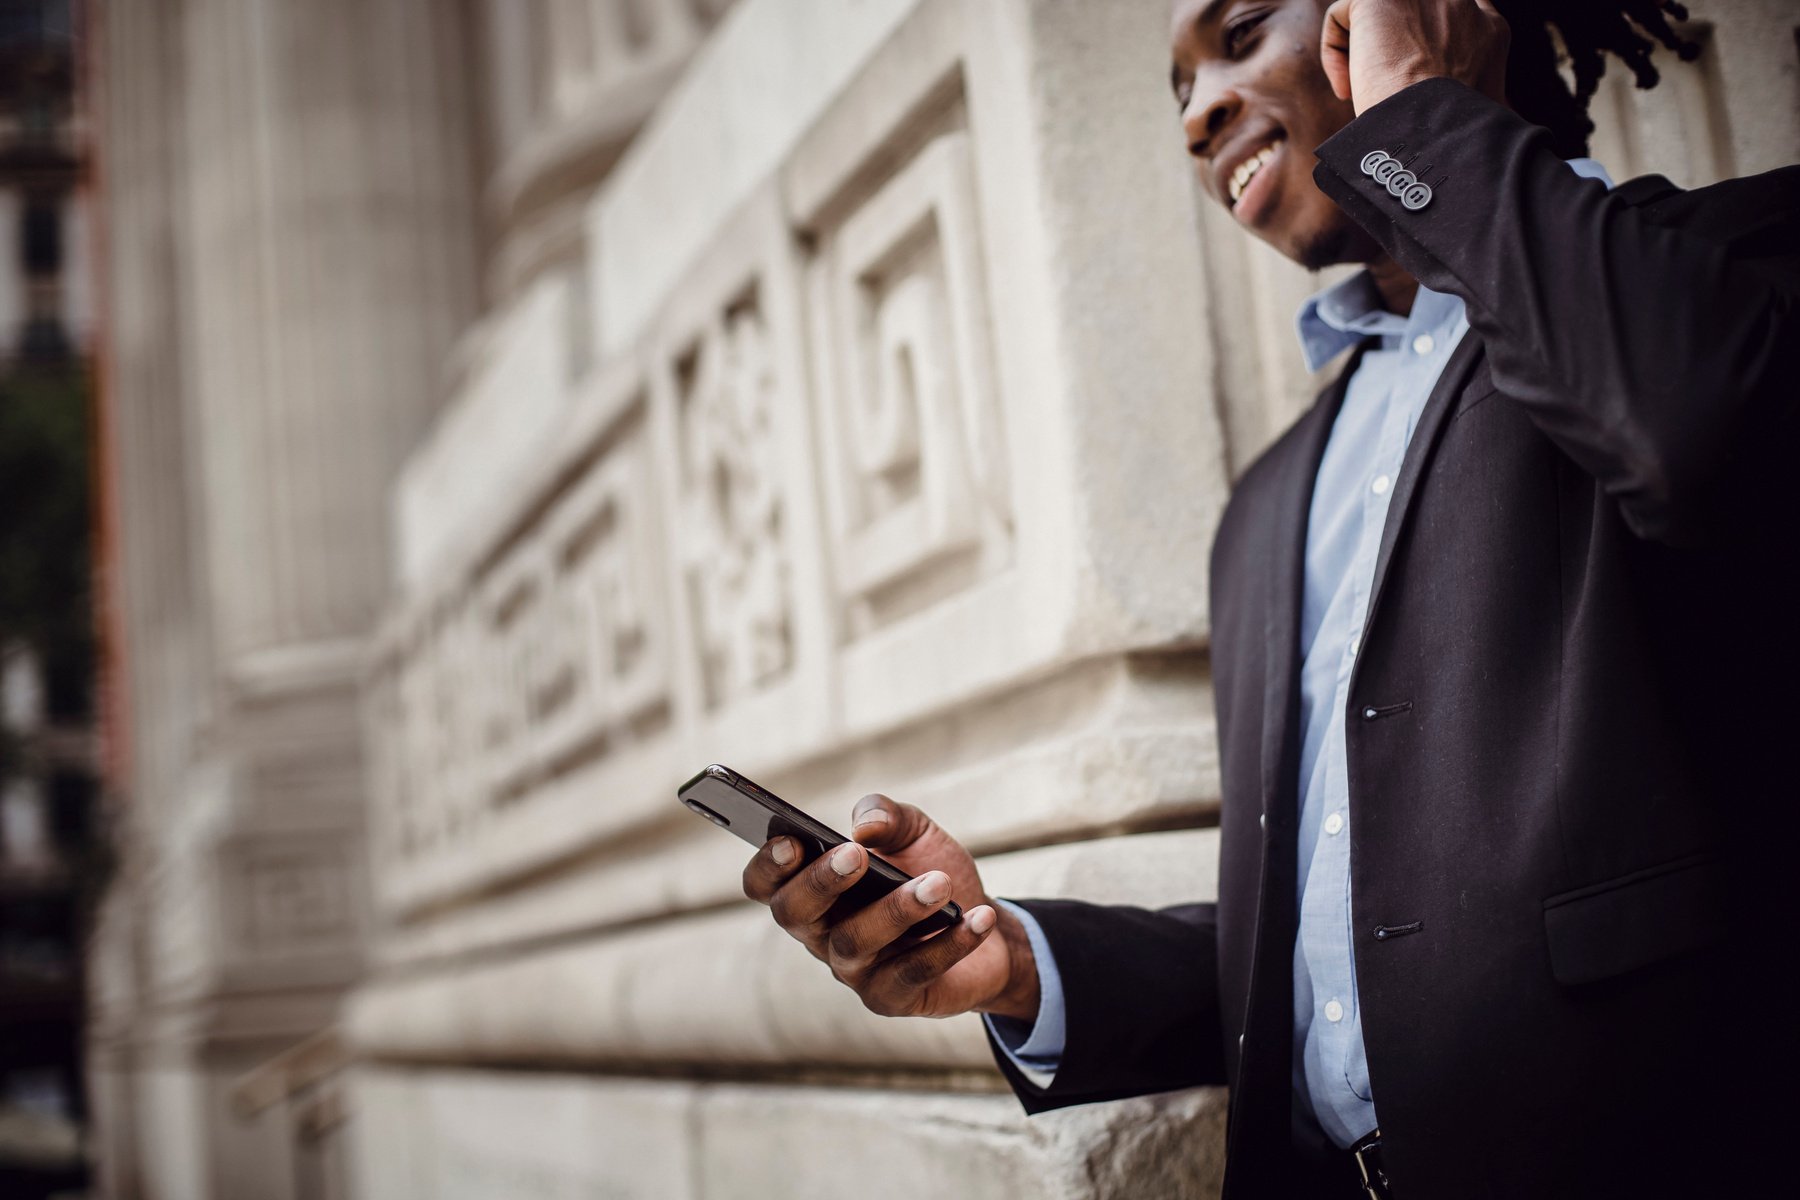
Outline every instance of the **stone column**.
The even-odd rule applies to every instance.
[[[185,430],[179,238],[182,79],[177,0],[98,6],[89,67],[105,250],[99,277],[109,314],[100,357],[104,487],[116,536],[102,550],[103,587],[117,614],[108,695],[119,699],[106,715],[116,791],[130,799],[117,822],[120,866],[99,914],[89,953],[88,1071],[101,1183],[107,1195],[129,1200],[173,1190],[200,1171],[192,1130],[200,1114],[185,1108],[145,1103],[169,1071],[192,1071],[187,1050],[153,1036],[170,978],[190,956],[157,954],[170,941],[154,927],[189,874],[168,866],[174,824],[207,709],[209,655]]]
[[[385,492],[434,413],[453,343],[475,312],[474,188],[462,24],[431,0],[137,0],[96,6],[109,324],[106,341],[129,711],[116,724],[129,746],[131,812],[119,886],[137,914],[128,934],[97,949],[139,980],[129,1020],[101,1013],[114,1115],[138,1129],[135,1140],[104,1131],[106,1145],[136,1144],[143,1195],[288,1196],[293,1132],[274,1118],[247,1121],[229,1108],[230,1084],[244,1071],[334,1021],[339,994],[361,971],[364,925],[362,740],[355,700],[364,647],[391,583]]]
[[[386,587],[386,531],[379,515],[385,489],[435,407],[439,373],[453,337],[473,313],[472,225],[459,30],[425,0],[299,2],[295,0],[192,0],[186,7],[188,209],[194,396],[206,497],[204,519],[224,680],[251,688],[321,671],[339,671],[371,624]]]

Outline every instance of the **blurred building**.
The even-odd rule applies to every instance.
[[[93,266],[90,261],[88,194],[80,157],[84,134],[76,118],[71,14],[68,0],[0,0],[0,240],[0,367],[23,359],[56,360],[85,352],[91,334]]]
[[[0,651],[0,1197],[34,1197],[78,1189],[88,1181],[83,1065],[85,933],[93,889],[94,779],[93,733],[86,712],[53,711],[49,705],[40,644],[13,638]]]
[[[1218,790],[1206,648],[1206,548],[1232,479],[1311,397],[1289,323],[1311,280],[1197,205],[1167,85],[1164,0],[95,0],[91,59],[104,208],[109,482],[118,537],[110,569],[124,858],[93,949],[92,1082],[106,1195],[124,1198],[309,1198],[1211,1195],[1219,1180],[1222,1097],[1201,1091],[1024,1118],[993,1072],[977,1023],[878,1020],[739,896],[745,849],[676,806],[673,788],[708,761],[725,761],[828,819],[874,788],[923,805],[980,852],[996,892],[1169,903],[1210,893]],[[1719,0],[1702,60],[1644,97],[1608,77],[1599,154],[1620,177],[1656,168],[1689,185],[1797,158],[1800,94],[1789,0]]]
[[[85,928],[97,878],[91,610],[86,598],[89,557],[88,350],[91,333],[88,188],[82,129],[75,110],[75,63],[69,6],[52,0],[0,0],[0,1195],[30,1197],[82,1188],[87,1178],[82,1051]]]

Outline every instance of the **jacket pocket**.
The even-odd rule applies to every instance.
[[[1547,898],[1542,904],[1553,978],[1565,985],[1592,983],[1702,948],[1721,939],[1730,925],[1727,866],[1713,854],[1697,854]]]

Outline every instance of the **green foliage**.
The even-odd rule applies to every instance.
[[[43,660],[50,711],[59,718],[79,719],[91,713],[94,664],[94,621],[90,582],[91,487],[89,381],[77,367],[24,367],[0,380],[0,639],[22,639],[36,647]]]

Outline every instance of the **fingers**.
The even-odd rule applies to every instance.
[[[971,911],[955,926],[936,937],[881,961],[870,969],[857,988],[865,1006],[880,1016],[932,1015],[930,989],[949,969],[965,958],[986,940],[994,928],[996,915],[992,906],[981,905]]]
[[[866,973],[887,950],[915,924],[940,908],[951,895],[951,881],[943,871],[929,871],[832,927],[827,939],[828,960],[837,976],[848,981]]]
[[[1321,63],[1334,94],[1341,100],[1351,100],[1351,82],[1349,52],[1351,0],[1335,0],[1326,11],[1321,34]]]
[[[900,803],[882,794],[869,794],[859,800],[853,810],[851,835],[854,840],[877,851],[899,853],[936,827],[931,818],[912,805]]]
[[[801,866],[800,846],[790,837],[773,838],[759,850],[745,867],[742,878],[744,893],[748,898],[768,905],[777,891]]]
[[[867,867],[867,852],[852,842],[843,844],[799,870],[775,891],[769,902],[775,921],[819,957],[824,958],[826,933],[822,919],[842,893],[860,879]]]

